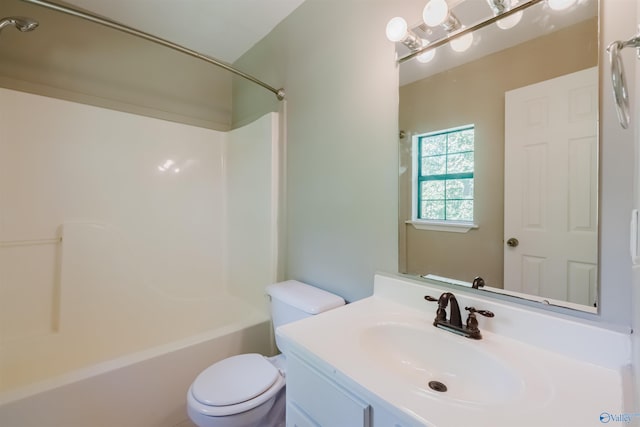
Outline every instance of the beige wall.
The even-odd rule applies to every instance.
[[[158,45],[87,21],[16,0],[1,0],[0,5],[0,16],[28,16],[41,22],[39,28],[33,32],[21,33],[12,28],[7,28],[0,34],[0,87],[12,89],[188,124],[219,130],[229,130],[231,123],[231,74],[210,64]]]
[[[410,135],[400,141],[401,165],[404,172],[400,179],[400,265],[403,272],[414,274],[434,274],[471,282],[475,276],[481,276],[492,286],[503,287],[503,245],[504,131],[504,92],[597,65],[597,20],[593,18],[568,28],[499,52],[400,88],[400,128]],[[403,222],[411,219],[411,135],[451,128],[467,124],[475,124],[475,221],[480,227],[464,233],[419,230]]]

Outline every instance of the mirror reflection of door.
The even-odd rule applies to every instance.
[[[597,67],[584,70],[507,92],[505,98],[505,160],[505,166],[504,279],[505,289],[592,306],[597,302],[597,138],[598,80]]]

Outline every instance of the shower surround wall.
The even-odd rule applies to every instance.
[[[162,347],[200,335],[203,342],[218,335],[215,331],[237,332],[258,325],[269,327],[263,286],[275,280],[275,196],[273,160],[277,151],[277,114],[269,114],[243,129],[225,133],[0,88],[0,326],[0,402],[18,389],[47,380],[47,386],[65,383],[64,375],[82,368],[86,377],[92,365],[118,359],[125,366],[129,355]],[[244,351],[271,351],[269,333],[264,338],[216,351],[207,361]],[[253,221],[237,221],[249,206]],[[252,170],[251,180],[243,175]]]

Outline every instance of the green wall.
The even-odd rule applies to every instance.
[[[384,28],[394,12],[393,2],[382,0],[307,0],[272,32],[236,63],[238,67],[276,86],[285,87],[287,95],[286,106],[279,104],[271,94],[257,87],[234,80],[233,126],[249,121],[269,110],[287,109],[287,178],[285,277],[301,280],[335,292],[352,301],[372,294],[374,272],[379,271],[397,272],[397,130],[398,96],[394,46],[385,39]]]

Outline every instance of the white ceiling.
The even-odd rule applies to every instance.
[[[148,33],[202,53],[230,63],[235,61],[271,31],[279,23],[305,0],[66,0],[66,3]]]

